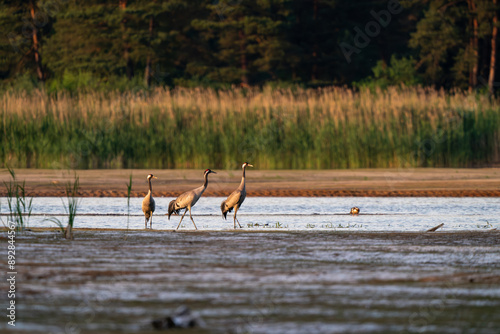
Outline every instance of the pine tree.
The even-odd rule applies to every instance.
[[[302,83],[313,86],[336,84],[351,84],[372,75],[373,68],[380,73],[393,71],[393,67],[410,66],[416,60],[416,69],[422,73],[426,84],[441,87],[486,88],[493,93],[497,71],[498,0],[401,0],[406,9],[388,17],[379,17],[387,10],[388,0],[341,1],[337,0],[193,0],[188,2],[181,0],[87,0],[54,1],[50,0],[0,1],[0,80],[5,83],[25,74],[41,82],[48,80],[55,82],[67,76],[84,75],[101,84],[108,82],[113,86],[127,87],[158,84],[180,85],[220,84],[260,85],[269,81],[280,81]],[[365,34],[369,24],[372,31],[361,46],[354,46],[357,34]],[[405,73],[415,72],[408,68]]]
[[[489,0],[475,0],[459,1],[437,0],[429,3],[423,18],[418,22],[416,31],[410,39],[410,46],[419,50],[420,56],[419,66],[423,66],[428,80],[440,86],[450,87],[454,86],[472,89],[476,88],[480,80],[483,85],[491,63],[490,59],[492,24],[494,11]]]
[[[235,2],[226,0],[221,0],[214,4],[206,4],[209,14],[207,18],[194,20],[192,24],[200,33],[208,52],[213,55],[208,61],[209,65],[204,67],[204,73],[209,79],[221,82],[238,83],[244,86],[257,82],[263,77],[276,79],[277,75],[274,69],[279,67],[285,57],[285,52],[280,35],[283,24],[282,17],[282,5],[287,1],[258,1],[244,0]],[[201,69],[195,64],[190,64],[189,67]]]
[[[4,1],[0,2],[0,26],[4,33],[0,40],[0,76],[5,77],[12,76],[27,72],[27,73],[34,72],[38,80],[42,82],[46,79],[44,64],[42,60],[42,49],[44,42],[44,37],[51,29],[51,13],[48,6],[48,1],[38,1],[30,0],[28,1]]]
[[[176,38],[182,35],[182,30],[185,26],[189,26],[190,21],[185,19],[192,13],[188,8],[190,6],[185,1],[177,0],[170,0],[166,1],[150,1],[146,2],[138,1],[131,3],[127,10],[130,20],[129,24],[135,33],[128,38],[134,41],[135,46],[133,54],[133,59],[140,69],[144,68],[144,82],[146,86],[150,86],[154,77],[158,81],[162,80],[161,75],[155,68],[159,68],[160,64],[171,69],[173,64],[165,63],[165,59],[172,59],[176,50],[180,47]]]
[[[84,1],[80,0],[68,1],[55,17],[54,28],[56,32],[47,40],[46,51],[46,61],[53,77],[61,78],[64,73],[78,73],[87,72],[99,78],[107,78],[112,75],[124,74],[124,64],[122,58],[122,42],[119,26],[122,16],[118,9],[118,4],[95,0]]]

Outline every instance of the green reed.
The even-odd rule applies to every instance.
[[[53,217],[45,219],[54,223],[60,228],[63,235],[65,239],[72,240],[74,239],[73,228],[74,224],[77,214],[78,207],[80,202],[80,198],[78,197],[79,183],[79,178],[75,173],[74,181],[68,181],[65,186],[65,190],[66,200],[62,199],[61,200],[65,210],[68,217],[66,228],[65,229],[64,224],[60,219]]]
[[[17,232],[22,232],[27,228],[32,212],[32,205],[33,197],[28,197],[26,192],[25,181],[19,182],[16,177],[15,171],[9,167],[7,167],[11,177],[10,181],[4,183],[6,194],[7,207],[8,207],[7,223],[14,223]],[[6,225],[3,219],[1,224]]]
[[[241,161],[250,160],[263,169],[305,169],[397,167],[463,167],[487,164],[498,160],[500,139],[500,108],[498,102],[481,95],[459,91],[446,93],[424,88],[391,88],[385,91],[355,91],[345,88],[333,87],[319,90],[309,89],[278,90],[265,89],[217,91],[202,89],[155,90],[148,93],[87,93],[51,96],[43,92],[28,94],[6,93],[0,100],[0,163],[18,167],[59,168],[236,168]]]

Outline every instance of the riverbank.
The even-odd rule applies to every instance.
[[[247,196],[276,197],[288,197],[303,196],[307,197],[338,196],[403,197],[500,197],[500,168],[457,169],[435,168],[411,168],[407,169],[365,169],[343,170],[259,170],[247,169]],[[203,170],[128,170],[124,169],[114,170],[80,170],[74,171],[51,169],[15,169],[18,181],[25,181],[28,195],[38,197],[55,197],[64,196],[64,187],[67,182],[73,180],[76,172],[80,181],[79,197],[126,197],[130,174],[133,178],[131,197],[144,197],[147,189],[146,175],[152,173],[159,178],[153,182],[154,193],[156,197],[174,197],[185,191],[201,185],[203,181]],[[238,170],[218,170],[216,175],[210,175],[209,185],[203,196],[227,196],[238,186],[242,173]],[[0,182],[8,182],[11,176],[6,169],[0,172]],[[0,196],[6,196],[5,187],[0,187]]]

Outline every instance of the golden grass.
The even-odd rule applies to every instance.
[[[157,87],[150,93],[117,92],[113,93],[102,93],[98,92],[82,93],[75,96],[63,93],[51,96],[39,91],[30,94],[26,93],[7,92],[0,98],[0,109],[7,114],[14,114],[22,117],[27,116],[35,117],[51,113],[62,121],[72,115],[86,117],[89,113],[98,112],[105,117],[119,117],[125,112],[138,116],[139,122],[152,106],[160,108],[160,110],[173,116],[173,108],[197,110],[202,113],[215,110],[221,114],[252,110],[267,115],[274,110],[279,110],[284,113],[300,110],[321,110],[323,114],[338,119],[358,120],[368,112],[376,118],[397,117],[411,110],[425,111],[428,116],[433,118],[458,109],[477,112],[486,109],[498,109],[498,99],[489,99],[487,95],[480,95],[457,90],[450,93],[429,88],[402,88],[392,87],[384,91],[380,90],[372,92],[366,89],[359,92],[343,87],[329,87],[320,89],[246,89],[237,89],[221,91],[199,88],[194,89],[180,88],[172,90]]]

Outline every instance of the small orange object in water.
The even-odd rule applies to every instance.
[[[358,207],[352,207],[350,211],[350,214],[355,215],[359,214],[360,210]]]

